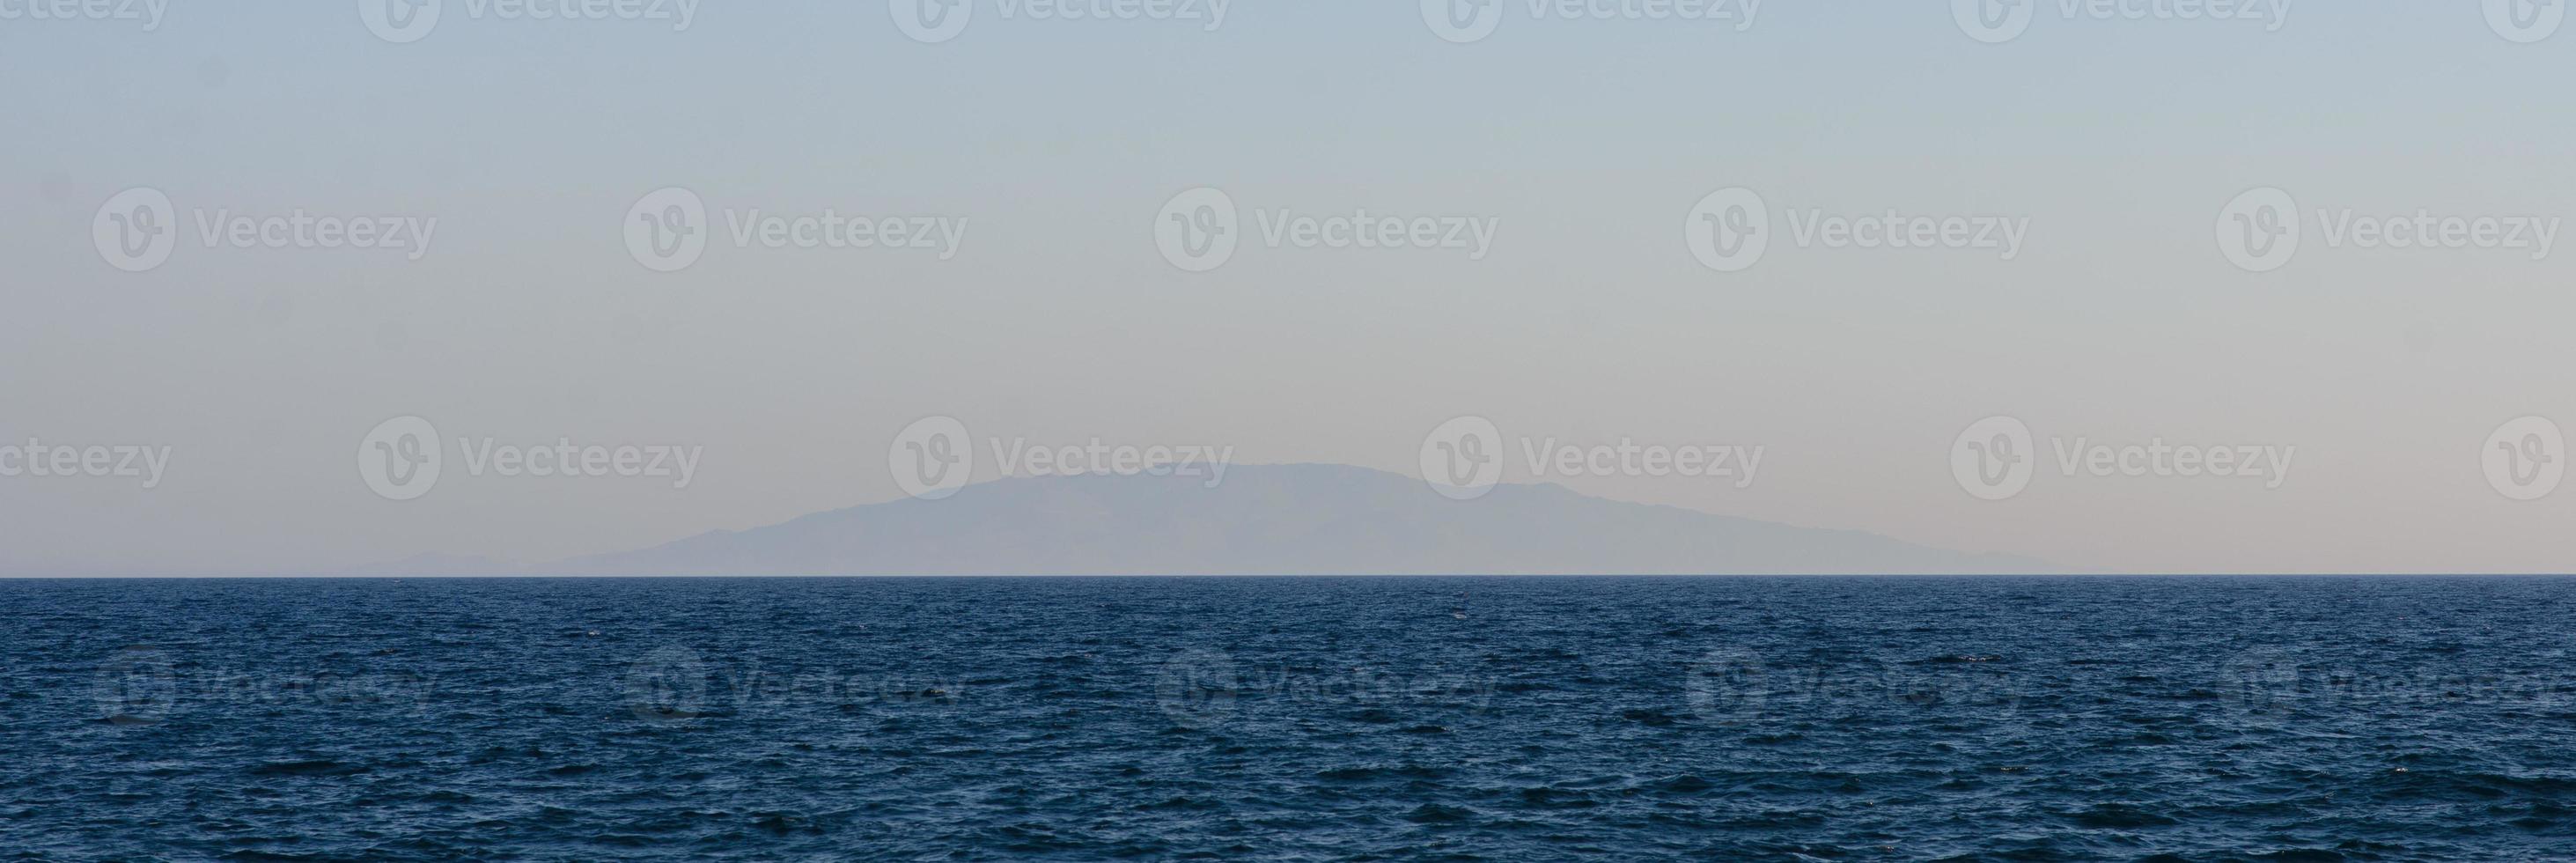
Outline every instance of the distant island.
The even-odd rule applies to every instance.
[[[649,548],[525,566],[480,558],[428,555],[360,570],[369,575],[612,575],[649,576],[932,575],[1895,574],[2033,574],[2067,571],[2027,558],[1934,549],[1864,532],[1806,528],[1587,496],[1557,485],[1500,485],[1479,499],[1456,501],[1435,493],[1420,479],[1351,465],[1233,465],[1213,489],[1197,476],[1086,475],[1004,479],[973,485],[942,501],[907,499],[824,512],[749,531],[716,531]]]

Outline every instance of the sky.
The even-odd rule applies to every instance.
[[[907,429],[935,417],[964,428],[982,480],[1031,447],[1203,447],[1239,463],[1333,462],[1422,475],[1452,419],[1493,432],[1503,482],[1555,482],[1594,495],[2124,572],[2564,572],[2576,558],[2576,489],[2555,489],[2576,404],[2574,245],[2554,227],[2576,204],[2561,86],[2576,65],[2576,31],[2523,0],[2254,5],[2223,21],[2187,0],[1857,3],[1238,2],[1083,0],[1078,21],[1017,0],[939,7],[939,2],[503,2],[369,0],[236,4],[0,0],[0,262],[0,574],[308,573],[432,552],[544,562],[900,498]],[[436,485],[385,491],[385,429],[434,428]],[[1625,451],[1760,453],[1751,471],[1683,477],[1619,455]],[[528,476],[510,453],[562,446],[584,475]],[[697,248],[648,220],[678,211]]]

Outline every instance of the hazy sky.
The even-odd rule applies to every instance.
[[[997,475],[988,441],[1232,447],[1236,463],[1331,461],[1419,474],[1425,435],[1454,416],[1486,417],[1504,434],[1508,481],[1555,481],[1599,495],[2125,571],[2565,571],[2576,558],[2576,489],[2515,501],[2481,464],[2501,426],[2526,415],[2576,423],[2576,247],[2541,253],[2538,237],[2576,205],[2563,86],[2576,66],[2576,32],[2472,2],[2291,2],[2278,20],[2175,20],[2180,1],[2025,6],[2027,31],[1984,42],[1943,2],[1717,4],[1718,20],[1630,20],[1649,0],[1560,9],[1502,0],[1490,36],[1453,43],[1412,2],[1232,2],[1213,31],[1206,0],[1114,20],[1039,19],[1021,0],[976,0],[962,33],[925,43],[896,25],[912,1],[689,3],[689,21],[531,19],[520,5],[446,0],[433,26],[379,38],[355,1],[169,5],[157,21],[58,17],[55,0],[0,0],[0,260],[0,447],[168,447],[163,476],[0,474],[0,573],[299,572],[433,551],[545,561],[903,496],[887,465],[898,432],[924,416],[957,417],[976,439],[978,477]],[[1752,482],[1608,470],[1531,476],[1523,441],[1762,448]],[[496,446],[695,447],[692,476],[535,477],[468,471],[466,448]],[[1397,248],[1272,247],[1265,226],[1361,213],[1490,229],[1490,247]],[[379,423],[416,415],[442,435],[444,476],[427,495],[397,502],[371,491],[354,458]],[[2082,467],[2082,446],[2170,444],[2278,454],[2288,470],[2248,476],[2097,475]],[[947,227],[921,248],[768,248],[749,216],[822,214]],[[1174,265],[1156,241],[1167,201],[1208,186],[1238,207],[1234,255],[1206,273]],[[1890,214],[2020,230],[2019,248],[1836,248],[1818,217],[1873,223]],[[1740,186],[1768,209],[1762,257],[1732,272],[1695,258],[1687,229],[1702,198]],[[656,272],[627,243],[639,199],[674,186],[702,201],[704,253],[678,272]],[[2254,273],[2221,250],[2235,198],[2275,187],[2296,200],[2299,246],[2278,269]],[[1964,429],[2000,415],[2030,429],[2028,487],[1987,501],[1952,471]],[[168,258],[124,272],[99,228],[129,214],[137,186],[168,197]],[[428,234],[426,248],[300,248],[296,212]],[[2461,218],[2460,248],[2372,247],[2370,223]],[[219,220],[246,216],[284,232],[238,242]],[[679,0],[631,0],[633,12],[681,12]]]

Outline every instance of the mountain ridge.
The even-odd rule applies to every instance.
[[[2067,570],[2016,556],[1939,550],[1857,530],[1799,527],[1680,508],[1588,496],[1554,483],[1497,485],[1475,500],[1451,500],[1417,478],[1355,466],[1309,463],[1231,466],[1224,481],[1210,488],[1201,477],[1093,474],[1006,478],[970,485],[942,500],[903,499],[811,513],[761,528],[710,531],[643,549],[577,557],[524,569],[528,574],[693,576],[1178,575],[2003,574],[2061,573]]]

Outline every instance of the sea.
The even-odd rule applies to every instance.
[[[0,580],[0,860],[1660,860],[2576,860],[2576,579],[2515,577],[1603,578],[238,579]]]

